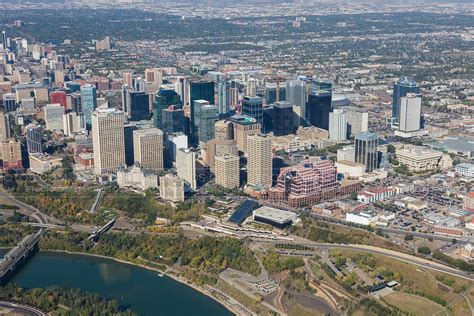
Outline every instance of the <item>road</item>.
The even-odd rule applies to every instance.
[[[6,315],[12,314],[17,315],[38,316],[46,316],[46,314],[39,310],[31,307],[25,306],[3,301],[0,301],[0,314],[2,314],[4,310],[8,313]]]
[[[58,221],[41,212],[36,208],[32,206],[22,202],[11,196],[1,191],[0,192],[0,197],[14,205],[18,206],[20,208],[19,211],[27,214],[24,214],[34,218],[39,222],[37,223],[46,224],[50,222],[55,222],[57,223]]]
[[[463,271],[435,262],[429,260],[406,254],[405,254],[390,250],[376,247],[363,245],[339,244],[318,243],[307,240],[303,241],[294,241],[293,244],[322,249],[344,249],[365,252],[380,255],[391,258],[418,266],[434,270],[455,276],[471,281],[473,281],[474,277]],[[281,244],[283,241],[265,240],[259,240],[255,239],[251,242],[274,244]]]

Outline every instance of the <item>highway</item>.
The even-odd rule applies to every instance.
[[[473,281],[474,277],[463,271],[432,261],[411,255],[405,254],[390,250],[371,246],[348,244],[334,244],[313,242],[308,240],[302,241],[293,241],[291,244],[323,249],[344,249],[370,253],[380,255],[391,258],[425,268],[434,270],[455,276],[471,281]],[[281,241],[253,239],[251,242],[269,244],[279,244],[286,243]]]
[[[39,310],[28,306],[20,305],[14,303],[2,301],[0,301],[0,314],[3,314],[4,310],[6,313],[6,315],[12,314],[15,315],[40,316],[46,316],[46,314]]]

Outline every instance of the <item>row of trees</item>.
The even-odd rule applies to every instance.
[[[51,312],[58,312],[58,310],[65,309],[59,314],[64,315],[117,315],[124,316],[135,315],[129,310],[122,310],[116,300],[107,300],[101,297],[96,294],[86,293],[76,289],[63,288],[59,287],[51,287],[44,289],[37,288],[28,290],[17,287],[12,283],[0,289],[0,299],[36,307],[44,311]]]

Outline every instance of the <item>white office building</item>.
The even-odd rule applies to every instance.
[[[348,114],[346,110],[340,109],[334,109],[334,111],[329,114],[329,138],[334,141],[343,141],[347,139],[347,130]]]
[[[177,150],[176,159],[176,165],[177,173],[178,177],[179,177],[185,181],[185,183],[190,189],[195,190],[197,189],[196,170],[196,153],[190,149],[186,149],[182,148]]]
[[[413,93],[408,93],[406,96],[401,98],[400,113],[399,130],[403,132],[412,132],[417,131],[421,129],[421,116],[422,102],[421,97]]]

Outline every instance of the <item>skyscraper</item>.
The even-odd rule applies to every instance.
[[[263,124],[263,102],[261,97],[255,96],[256,97],[245,96],[242,100],[242,115],[252,117],[256,119],[257,123]]]
[[[306,81],[302,80],[291,80],[286,82],[286,99],[291,105],[295,105],[301,108],[300,109],[301,116],[304,120],[306,117],[306,108],[307,98],[306,85]]]
[[[194,119],[194,101],[199,100],[204,100],[209,102],[209,104],[215,104],[214,91],[214,82],[208,81],[202,81],[198,82],[190,82],[190,103],[191,109],[190,108],[191,119],[192,123]]]
[[[419,95],[412,93],[407,93],[405,97],[401,97],[400,104],[399,130],[405,132],[412,132],[420,130],[421,126],[422,103],[422,99]]]
[[[400,112],[401,98],[406,96],[408,92],[409,93],[420,94],[421,92],[419,85],[414,81],[407,78],[401,78],[394,84],[393,93],[392,112],[392,116],[395,120],[395,122],[399,122],[400,118]]]
[[[334,141],[338,142],[339,141],[343,141],[347,139],[347,128],[348,114],[346,110],[340,109],[334,109],[334,111],[329,114],[329,138]]]
[[[215,158],[215,183],[223,187],[232,189],[240,186],[239,156],[223,155]]]
[[[163,151],[163,133],[160,129],[154,128],[150,128],[148,129],[141,129],[133,131],[134,160],[139,163],[143,167],[154,171],[159,172],[164,170]]]
[[[2,142],[9,138],[11,138],[11,132],[10,117],[8,113],[0,113],[0,142]]]
[[[38,125],[34,123],[32,123],[26,126],[26,135],[27,149],[29,154],[36,153],[42,153],[43,151],[42,143],[43,129],[41,125]]]
[[[91,128],[91,124],[92,114],[95,110],[97,107],[97,100],[96,89],[94,86],[90,85],[86,85],[81,87],[81,97],[82,113],[84,113],[87,128],[89,129]]]
[[[154,127],[161,129],[163,129],[163,110],[168,108],[170,106],[175,106],[180,109],[181,103],[179,95],[173,90],[169,89],[160,89],[155,95],[153,101],[153,117]]]
[[[116,172],[119,168],[125,164],[124,122],[125,116],[123,112],[112,108],[106,109],[99,109],[93,112],[91,120],[92,124],[92,131],[94,158],[94,170],[96,175],[108,174]]]
[[[268,105],[272,104],[276,102],[286,101],[286,83],[281,83],[281,85],[278,81],[277,83],[266,83],[265,87],[266,89],[265,94],[266,104]]]
[[[130,112],[131,120],[134,121],[147,120],[150,118],[149,103],[149,95],[144,92],[130,92]]]
[[[218,105],[219,115],[225,115],[229,113],[230,109],[230,87],[225,80],[221,80],[218,85]]]
[[[332,112],[332,95],[331,91],[314,91],[309,94],[306,110],[308,113],[310,124],[317,127],[328,130],[329,128],[329,113]]]
[[[233,136],[236,141],[237,145],[239,151],[246,153],[247,149],[248,136],[258,134],[261,128],[261,126],[254,118],[246,116],[234,115],[231,119],[233,127]]]
[[[217,140],[232,140],[233,138],[233,129],[232,122],[227,120],[220,120],[215,123],[215,137],[213,137]]]
[[[355,162],[362,164],[366,166],[366,172],[371,172],[378,168],[378,150],[379,134],[372,132],[369,131],[356,134],[355,139]]]
[[[295,133],[298,127],[294,118],[293,106],[289,102],[283,101],[281,102],[276,102],[273,107],[273,132],[275,136],[282,136]]]
[[[2,49],[5,50],[7,49],[7,42],[6,31],[2,31]]]
[[[271,139],[264,135],[253,135],[247,137],[248,144],[247,163],[247,185],[252,186],[265,186],[272,187],[272,154]]]
[[[172,105],[162,111],[162,131],[166,134],[171,134],[180,132],[185,133],[185,126],[186,122],[184,114],[184,110],[176,108],[176,106]]]
[[[124,138],[125,158],[125,162],[127,166],[131,166],[135,164],[134,153],[134,152],[133,132],[138,129],[138,128],[135,123],[129,123],[124,125]]]
[[[165,200],[168,200],[175,203],[182,202],[184,201],[184,181],[178,177],[169,173],[164,176],[161,176],[159,179],[160,184],[159,185],[160,197]]]
[[[192,150],[182,148],[184,149],[178,149],[176,155],[176,165],[177,173],[178,177],[179,177],[185,181],[185,185],[187,185],[190,189],[195,190],[197,189],[196,168],[196,153]]]
[[[197,134],[196,134],[198,142],[207,142],[212,139],[214,139],[215,125],[219,118],[218,108],[214,105],[210,105],[207,101],[203,100],[194,100],[195,115],[195,122],[197,130]]]

